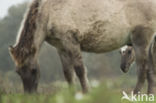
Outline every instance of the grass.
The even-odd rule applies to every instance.
[[[156,96],[154,102],[131,102],[127,100],[121,100],[122,96],[123,96],[122,91],[124,91],[129,94],[130,94],[135,85],[136,81],[135,78],[132,78],[128,80],[124,77],[122,77],[118,79],[112,78],[108,78],[105,80],[99,83],[99,82],[92,80],[90,83],[91,87],[92,86],[91,90],[88,94],[84,95],[83,96],[81,92],[76,92],[76,94],[73,90],[69,90],[67,83],[61,82],[56,82],[51,84],[40,83],[39,87],[38,89],[39,93],[33,94],[23,94],[23,91],[21,83],[16,83],[12,84],[12,82],[8,80],[2,79],[0,82],[0,103],[156,103]],[[142,91],[145,93],[146,93],[146,88]],[[79,89],[80,91],[80,86]]]
[[[50,93],[46,94],[47,93],[41,94],[43,93],[35,94],[24,94],[20,93],[12,94],[2,94],[0,97],[0,103],[155,103],[156,101],[154,102],[132,102],[125,100],[121,100],[122,96],[122,93],[120,89],[112,88],[108,87],[105,83],[103,84],[101,84],[97,87],[92,88],[92,89],[89,94],[85,95],[83,95],[80,93],[74,93],[73,91],[69,91],[69,89],[65,86],[61,89],[60,89],[54,93]]]

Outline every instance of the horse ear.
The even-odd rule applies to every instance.
[[[14,47],[11,45],[10,44],[9,49],[10,53],[12,53],[13,55]]]
[[[18,63],[16,59],[15,51],[15,47],[11,46],[9,46],[9,49],[8,47],[10,55],[13,60],[14,60],[16,65],[18,65]]]

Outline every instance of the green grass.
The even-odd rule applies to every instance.
[[[81,94],[79,99],[76,99],[75,94],[73,91],[68,91],[70,90],[66,87],[63,88],[54,93],[48,94],[44,93],[44,94],[25,94],[4,94],[0,96],[0,103],[155,103],[153,102],[130,102],[125,100],[121,100],[122,96],[122,90],[114,88],[108,88],[105,84],[101,84],[100,86],[96,88],[92,88],[92,89],[89,94],[83,95],[82,99],[81,96]]]

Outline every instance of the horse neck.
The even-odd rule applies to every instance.
[[[19,34],[15,46],[14,44],[15,50],[16,51],[18,52],[16,53],[20,53],[16,55],[23,55],[27,56],[28,55],[32,55],[36,54],[36,53],[40,47],[44,39],[45,38],[41,35],[40,34],[44,32],[41,32],[41,27],[38,26],[36,22],[37,22],[37,20],[39,9],[39,3],[40,5],[39,1],[41,0],[35,0],[31,5],[27,13],[26,18],[25,18],[20,30]]]

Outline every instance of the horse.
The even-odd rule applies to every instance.
[[[132,65],[133,63],[134,65],[135,59],[135,52],[133,47],[131,46],[133,45],[127,45],[125,46],[120,49],[121,59],[121,63],[120,67],[123,72],[126,73],[127,73]],[[156,46],[155,42],[156,44],[155,39],[153,43],[152,41],[152,43],[149,50],[149,60],[150,60],[149,62],[150,66],[155,65],[155,55],[156,57],[155,52],[155,48],[156,50],[155,46]],[[153,76],[156,74],[156,70],[155,68],[152,68],[148,69],[146,76],[147,74],[147,77],[146,78],[148,82],[148,91],[150,91],[151,84],[150,82],[150,78],[148,77]]]
[[[40,49],[44,41],[48,43],[56,48],[60,57],[63,67],[64,75],[69,85],[73,85],[74,79],[73,81],[74,71],[79,79],[83,92],[87,93],[89,89],[88,80],[86,70],[82,60],[82,56],[81,52],[83,51],[87,52],[100,53],[110,52],[130,43],[132,44],[135,51],[136,62],[140,70],[138,80],[135,88],[133,93],[138,93],[143,86],[146,77],[146,73],[149,68],[148,65],[149,62],[147,49],[149,49],[151,41],[152,41],[153,35],[156,30],[156,1],[152,0],[88,0],[33,0],[29,8],[23,21],[17,37],[16,42],[9,50],[12,58],[15,63],[17,72],[20,76],[23,82],[25,92],[33,92],[37,90],[38,81],[40,76],[38,61],[38,57]],[[151,88],[148,92],[151,93],[153,92],[153,84]]]
[[[122,72],[127,73],[129,70],[131,66],[135,61],[135,52],[132,46],[127,45],[123,47],[122,47],[119,52],[121,55],[121,62],[120,67],[122,71]]]

